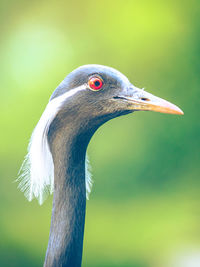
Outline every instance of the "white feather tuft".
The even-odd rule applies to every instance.
[[[86,197],[89,201],[89,195],[91,191],[93,183],[92,181],[91,166],[89,162],[89,159],[87,154],[86,153],[85,169],[86,173],[85,177],[86,175],[85,179],[86,183]]]
[[[54,189],[54,168],[52,156],[49,147],[47,136],[50,125],[61,107],[63,102],[68,98],[80,91],[87,89],[85,84],[66,92],[62,95],[51,100],[47,105],[41,117],[32,134],[28,147],[28,152],[20,169],[18,179],[19,183],[18,187],[23,191],[28,200],[31,201],[34,197],[38,199],[39,204],[42,204],[48,195],[52,193]],[[87,199],[91,189],[92,183],[90,174],[88,166],[89,166],[88,158],[86,156],[86,185]]]

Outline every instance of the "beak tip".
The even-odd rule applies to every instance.
[[[184,115],[184,113],[181,109],[177,107],[176,110],[177,111],[173,113],[179,115]]]
[[[184,112],[177,106],[165,100],[161,100],[160,105],[158,103],[158,108],[161,113],[166,113],[178,115],[184,115]]]

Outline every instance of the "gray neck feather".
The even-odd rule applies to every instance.
[[[59,131],[54,131],[55,129],[50,130],[49,137],[49,141],[54,163],[54,191],[53,206],[49,241],[45,260],[44,267],[81,267],[84,229],[85,217],[86,199],[85,176],[85,158],[87,145],[89,141],[88,135],[86,136],[77,134],[75,129],[68,124],[67,129],[59,129]],[[54,124],[53,128],[59,126]]]
[[[45,260],[44,267],[81,267],[81,266],[85,217],[86,199],[85,176],[85,159],[87,146],[92,136],[99,126],[112,118],[117,116],[117,114],[98,117],[95,114],[94,118],[86,119],[87,116],[82,112],[78,112],[79,116],[75,114],[68,104],[68,109],[62,109],[52,123],[49,130],[48,136],[48,140],[54,163],[54,191],[53,206],[49,241]],[[92,128],[88,127],[92,124]]]

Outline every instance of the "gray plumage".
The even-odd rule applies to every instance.
[[[46,115],[51,114],[51,120],[46,130],[45,121],[42,128],[48,135],[40,138],[47,138],[49,150],[53,160],[54,180],[54,189],[53,206],[49,241],[45,260],[44,267],[81,267],[84,229],[86,201],[85,168],[86,152],[89,141],[97,129],[104,123],[113,118],[139,110],[149,110],[166,113],[183,114],[179,108],[168,102],[152,95],[132,85],[124,75],[117,71],[111,68],[99,65],[86,65],[79,68],[70,73],[52,94],[49,104],[51,112]],[[56,107],[56,112],[51,111],[51,103],[55,103],[55,99],[62,100]],[[38,190],[34,195],[38,197]]]

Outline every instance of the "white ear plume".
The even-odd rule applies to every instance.
[[[19,187],[24,193],[28,200],[31,201],[34,197],[38,199],[39,204],[42,204],[48,195],[48,194],[53,192],[54,186],[54,166],[52,156],[49,147],[47,136],[49,128],[53,120],[60,109],[64,101],[78,92],[86,89],[86,84],[75,88],[68,91],[62,95],[51,100],[47,105],[41,117],[32,134],[28,147],[28,152],[20,169],[18,179],[19,183]],[[87,199],[91,189],[92,184],[88,168],[88,160],[86,157],[86,185]]]

